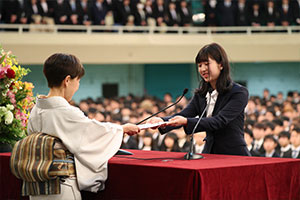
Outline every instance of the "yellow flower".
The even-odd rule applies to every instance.
[[[28,82],[24,82],[25,84],[25,89],[28,90],[32,90],[34,87],[32,83]]]

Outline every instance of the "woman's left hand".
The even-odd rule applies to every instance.
[[[180,126],[185,125],[183,126],[187,125],[187,118],[180,116],[176,116],[168,120],[167,126]]]

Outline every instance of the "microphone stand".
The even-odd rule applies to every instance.
[[[178,103],[184,96],[188,91],[188,90],[189,89],[185,88],[182,95],[181,96],[177,101],[161,110],[156,113],[153,114],[137,123],[135,124],[138,125],[151,118],[162,112]]]
[[[188,160],[201,159],[203,158],[203,156],[199,154],[194,154],[193,150],[194,144],[194,136],[193,138],[196,129],[200,122],[203,117],[204,113],[207,111],[209,104],[210,106],[211,96],[211,92],[213,91],[209,91],[209,100],[206,106],[198,120],[192,132],[190,142],[191,142],[189,151],[188,153],[184,155],[184,159]]]

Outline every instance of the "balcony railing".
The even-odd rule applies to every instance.
[[[29,24],[25,25],[21,24],[0,24],[0,34],[4,32],[17,32],[20,34],[33,33],[31,32],[40,33],[48,33],[53,34],[66,33],[70,33],[97,34],[130,34],[134,33],[145,34],[204,34],[208,35],[215,34],[245,34],[249,35],[253,34],[270,33],[274,34],[278,33],[293,34],[300,34],[300,26],[281,26],[269,27],[265,26],[257,27],[248,26],[238,27],[174,27],[142,26],[95,26],[73,25],[35,25]]]

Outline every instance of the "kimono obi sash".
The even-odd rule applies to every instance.
[[[68,151],[59,138],[43,133],[34,133],[17,142],[14,146],[10,160],[10,168],[13,174],[18,178],[23,180],[22,194],[23,196],[32,195],[60,194],[60,179],[75,175],[74,156]]]

